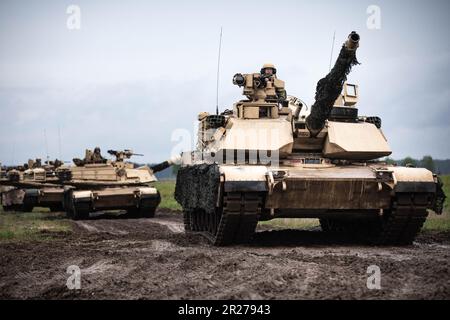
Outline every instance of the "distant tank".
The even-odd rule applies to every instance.
[[[162,164],[154,167],[143,166],[135,168],[134,164],[125,161],[135,154],[130,150],[118,151],[109,149],[108,153],[114,156],[116,160],[108,160],[103,158],[100,153],[100,148],[93,151],[87,149],[85,159],[74,159],[75,166],[63,167],[58,170],[58,175],[65,189],[64,198],[64,207],[68,216],[74,219],[88,219],[90,212],[109,210],[126,210],[129,217],[144,217],[149,218],[154,217],[156,209],[161,200],[160,193],[151,183],[157,181],[154,173],[165,168]]]
[[[20,166],[6,167],[2,168],[0,175],[0,200],[4,210],[9,211],[31,212],[34,207],[40,207],[49,208],[51,212],[62,211],[63,195],[64,189],[59,183],[55,170],[62,164],[59,160],[48,162],[42,165],[40,159],[30,160],[25,164]]]
[[[203,234],[215,245],[224,245],[244,243],[250,240],[259,221],[281,218],[319,218],[324,231],[345,232],[374,244],[410,244],[424,223],[429,208],[440,214],[445,197],[437,176],[427,169],[393,166],[377,160],[392,153],[382,129],[380,117],[359,117],[356,105],[358,98],[358,86],[346,82],[348,73],[357,62],[356,53],[361,37],[353,31],[343,45],[334,67],[327,76],[318,82],[314,105],[310,108],[301,100],[288,95],[283,102],[275,91],[284,87],[277,78],[264,79],[263,73],[234,75],[233,83],[243,88],[243,94],[248,98],[234,104],[234,108],[219,115],[199,114],[198,144],[196,150],[182,154],[182,165],[178,172],[175,194],[176,199],[183,208],[185,229]]]

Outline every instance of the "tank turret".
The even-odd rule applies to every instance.
[[[329,117],[335,102],[339,97],[341,93],[348,74],[350,73],[352,66],[358,64],[356,56],[356,51],[359,46],[360,37],[354,30],[349,36],[347,40],[343,45],[334,66],[326,77],[322,78],[317,84],[315,98],[315,102],[312,106],[310,115],[306,119],[306,126],[310,132],[311,137],[316,137],[325,125],[325,121]]]

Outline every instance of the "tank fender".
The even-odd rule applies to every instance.
[[[393,171],[394,185],[395,185],[394,190],[397,193],[436,193],[436,184],[432,172],[426,169],[422,168],[396,167],[390,167],[389,169]]]
[[[158,193],[156,189],[157,188],[149,187],[142,187],[138,189],[138,194],[136,195],[140,198],[151,198],[157,195]]]
[[[268,190],[267,181],[267,167],[263,166],[255,166],[250,165],[246,166],[221,166],[220,169],[221,174],[224,176],[224,192],[242,192],[246,191],[253,192],[262,192]]]
[[[90,191],[74,191],[73,194],[73,198],[74,202],[91,202],[91,201],[93,198],[93,193]]]

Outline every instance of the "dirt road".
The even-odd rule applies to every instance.
[[[166,211],[159,211],[155,219],[130,220],[107,217],[75,222],[74,233],[56,235],[53,240],[22,243],[0,243],[0,298],[40,298],[49,299],[60,298],[105,299],[262,299],[368,299],[391,298],[450,299],[450,233],[426,233],[421,235],[413,246],[403,247],[372,247],[348,243],[346,239],[325,237],[321,231],[275,230],[269,231],[261,228],[250,245],[220,248],[212,247],[199,235],[185,235],[180,215]],[[66,283],[68,277],[67,268],[72,265],[80,266],[81,272],[81,290],[67,290]],[[371,265],[377,265],[381,272],[381,290],[368,290],[367,285],[367,268]]]

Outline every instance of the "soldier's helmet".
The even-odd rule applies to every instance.
[[[95,147],[94,152],[94,153],[99,154],[101,153],[101,151],[99,147]]]
[[[265,63],[261,69],[260,73],[263,74],[265,74],[265,70],[268,69],[272,69],[272,74],[275,75],[277,70],[276,70],[275,66],[271,63]]]

